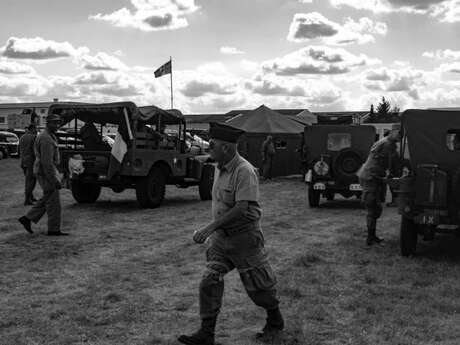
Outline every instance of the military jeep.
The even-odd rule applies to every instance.
[[[362,191],[356,173],[367,157],[370,149],[375,140],[376,133],[375,128],[370,126],[350,125],[314,125],[305,127],[304,134],[304,152],[306,164],[305,171],[305,181],[308,186],[308,199],[310,207],[319,207],[321,197],[325,197],[328,200],[333,200],[335,195],[339,194],[347,198],[354,196],[360,198]]]
[[[408,155],[403,153],[408,152],[410,159],[410,169],[401,177],[390,180],[397,192],[401,217],[400,232],[400,247],[402,256],[408,256],[415,253],[418,235],[423,235],[426,240],[434,240],[434,233],[458,231],[460,223],[460,111],[424,110],[406,110],[402,115],[402,124],[404,131],[401,146],[401,157]]]
[[[50,107],[48,112],[59,114],[64,124],[68,124],[73,130],[72,136],[65,141],[60,140],[61,167],[67,187],[71,189],[74,199],[80,203],[93,203],[98,199],[102,187],[107,187],[118,193],[130,188],[135,189],[137,200],[140,206],[146,208],[158,207],[164,199],[166,185],[175,185],[180,188],[198,185],[201,200],[210,200],[213,180],[214,166],[205,152],[191,153],[186,144],[186,125],[183,115],[178,111],[167,111],[154,106],[138,107],[132,102],[115,103],[84,105],[66,104],[60,103]],[[103,135],[106,127],[110,127],[116,131],[115,140],[107,139],[108,135]],[[82,129],[86,125],[91,128],[90,135],[82,135]],[[172,133],[163,130],[167,126],[173,128]]]

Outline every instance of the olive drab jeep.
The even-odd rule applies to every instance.
[[[402,256],[408,256],[415,253],[418,235],[423,235],[426,240],[432,240],[436,232],[444,232],[459,231],[460,221],[460,111],[424,110],[406,110],[402,115],[402,124],[404,132],[401,145],[401,158],[407,151],[410,158],[410,167],[402,177],[389,180],[397,192],[401,217],[400,230],[400,248]]]
[[[211,200],[214,166],[205,152],[192,152],[186,142],[186,124],[183,116],[178,110],[166,111],[155,106],[137,107],[133,102],[120,102],[118,103],[77,105],[62,103],[50,106],[49,113],[59,114],[64,125],[70,126],[69,131],[73,128],[73,137],[67,140],[64,148],[60,146],[61,160],[61,167],[67,187],[71,189],[74,199],[80,203],[93,203],[98,199],[102,187],[110,187],[115,193],[130,188],[135,189],[137,200],[141,207],[148,208],[158,207],[164,199],[166,185],[175,185],[180,188],[198,185],[201,200]],[[103,132],[108,128],[112,128],[112,133]]]
[[[322,196],[329,200],[333,200],[335,195],[339,194],[347,198],[354,196],[359,198],[362,193],[362,189],[359,183],[356,173],[366,159],[370,149],[375,140],[375,128],[370,126],[350,125],[314,125],[305,127],[304,134],[304,141],[305,145],[303,149],[306,163],[305,172],[305,181],[308,186],[308,198],[310,207],[318,207]]]

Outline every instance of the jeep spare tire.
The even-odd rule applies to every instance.
[[[361,156],[357,152],[350,149],[345,149],[340,151],[335,161],[334,166],[334,170],[338,178],[348,180],[356,177],[356,173],[361,166],[363,162]]]
[[[85,183],[79,180],[71,180],[71,190],[73,198],[79,203],[93,203],[97,200],[100,195],[101,191],[101,186],[96,184]]]
[[[214,173],[215,169],[214,165],[208,164],[206,164],[203,166],[201,179],[199,185],[199,193],[201,200],[211,200],[212,198],[212,190],[214,178]]]
[[[147,176],[142,178],[137,181],[136,186],[136,197],[138,202],[141,207],[146,208],[155,208],[161,205],[164,198],[165,193],[166,181],[167,177],[163,170],[158,166],[154,166],[151,170]]]

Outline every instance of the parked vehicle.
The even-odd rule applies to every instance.
[[[11,132],[4,131],[0,131],[0,159],[3,159],[8,157],[19,156],[19,139],[17,135]]]
[[[389,181],[397,191],[399,203],[399,211],[401,215],[400,234],[400,247],[402,256],[407,256],[415,253],[419,234],[423,236],[428,240],[434,239],[435,232],[458,232],[460,224],[460,111],[422,110],[407,110],[402,115],[402,123],[404,131],[401,147],[401,157],[407,156],[403,154],[408,150],[410,158],[410,167],[402,178],[394,178]]]
[[[308,198],[310,207],[319,207],[321,197],[326,197],[329,201],[334,199],[335,194],[339,194],[347,198],[354,196],[359,198],[362,193],[362,189],[357,178],[356,173],[365,160],[375,139],[375,128],[370,126],[350,125],[314,125],[305,127],[304,138],[303,156],[306,163],[305,172],[305,181],[308,185]]]
[[[100,134],[100,138],[93,138],[92,143],[100,141],[96,149],[89,147],[85,138],[80,136],[80,131],[75,128],[73,135],[76,139],[73,147],[61,148],[61,166],[64,176],[75,200],[81,203],[93,203],[98,199],[102,187],[111,188],[115,193],[130,188],[135,189],[137,200],[141,207],[151,208],[160,206],[164,198],[166,185],[174,185],[180,188],[186,188],[190,186],[198,186],[201,199],[206,200],[210,199],[213,180],[214,166],[207,155],[194,154],[186,149],[185,141],[186,125],[183,115],[178,111],[167,111],[154,106],[138,107],[132,102],[113,103],[92,105],[58,104],[50,106],[49,111],[60,115],[64,123],[90,123],[96,127],[93,131],[94,136]],[[104,142],[102,137],[103,127],[108,124],[118,126],[118,133],[110,148],[110,143]],[[162,131],[169,125],[179,128],[175,137]]]

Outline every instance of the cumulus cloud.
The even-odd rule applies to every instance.
[[[380,63],[380,60],[370,59],[365,54],[355,55],[341,48],[331,48],[324,46],[309,46],[282,57],[267,61],[262,63],[262,70],[267,73],[274,73],[278,75],[286,75],[288,76],[306,74],[337,74],[348,73],[353,69],[358,67]]]
[[[414,69],[408,66],[408,67],[397,69],[391,69],[383,67],[381,68],[364,72],[364,85],[368,90],[390,92],[404,92],[414,99],[418,99],[418,88],[422,87],[425,83],[425,74],[423,71]]]
[[[460,51],[454,51],[450,49],[445,49],[447,50],[443,50],[429,51],[425,52],[421,55],[424,57],[441,60],[451,59],[456,60],[460,60]]]
[[[308,3],[312,3],[314,1],[312,0],[299,0],[300,3],[306,3],[304,4]]]
[[[295,42],[303,42],[315,39],[323,39],[324,43],[337,45],[346,44],[363,44],[375,41],[374,34],[385,35],[387,32],[387,24],[380,22],[373,22],[371,19],[364,17],[356,21],[350,18],[346,19],[343,25],[333,22],[317,12],[295,14],[290,26],[288,36],[288,40]]]
[[[460,73],[460,61],[458,61],[456,62],[443,64],[437,69],[441,72],[446,73],[446,72],[451,73]]]
[[[23,64],[18,63],[14,61],[10,61],[6,59],[0,59],[0,74],[30,74],[35,72],[35,71],[31,66]]]
[[[15,59],[25,59],[38,60],[53,59],[67,57],[73,57],[88,53],[90,51],[85,47],[74,48],[69,42],[56,42],[38,37],[32,38],[24,38],[10,37],[5,44],[0,50],[4,57]]]
[[[444,22],[449,22],[451,23],[460,21],[460,0],[370,0],[366,1],[360,0],[329,0],[332,5],[339,8],[345,6],[347,6],[362,10],[367,10],[376,13],[403,12],[421,14],[427,14]]]
[[[131,0],[131,4],[135,9],[132,11],[124,7],[109,14],[100,14],[92,15],[88,18],[95,20],[107,22],[117,27],[129,28],[133,28],[145,31],[150,31],[169,30],[181,28],[188,26],[188,21],[186,17],[199,9],[194,0]]]
[[[85,55],[79,57],[78,60],[81,65],[84,69],[93,70],[113,70],[111,71],[120,70],[124,70],[128,67],[117,58],[113,56],[107,54],[103,52],[98,52],[95,56]]]
[[[180,90],[185,96],[194,98],[195,97],[200,97],[206,94],[210,94],[228,95],[234,93],[234,88],[228,85],[222,85],[217,82],[207,81],[191,80]]]
[[[223,54],[230,55],[238,55],[245,54],[245,52],[238,49],[234,47],[224,46],[220,48],[220,52]]]

